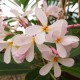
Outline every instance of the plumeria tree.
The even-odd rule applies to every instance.
[[[73,15],[69,16],[68,14],[70,14],[69,10],[69,6],[76,2],[75,1],[75,0],[73,2],[71,1],[63,0],[57,1],[59,0],[42,0],[42,3],[40,7],[39,6],[39,1],[36,0],[35,4],[31,7],[34,7],[34,9],[27,10],[27,6],[29,2],[29,0],[14,0],[14,2],[13,2],[10,0],[13,4],[16,4],[20,6],[23,5],[22,13],[18,13],[20,12],[16,9],[10,9],[10,12],[16,17],[9,17],[2,15],[1,14],[0,21],[0,49],[1,55],[0,53],[1,60],[0,64],[3,65],[3,68],[0,68],[1,70],[2,71],[5,69],[5,73],[3,72],[0,72],[0,74],[12,74],[26,73],[26,77],[25,80],[66,80],[64,79],[69,80],[66,76],[74,76],[78,78],[80,78],[80,63],[78,57],[80,53],[80,47],[79,43],[80,31],[79,33],[80,27],[80,22],[78,17],[73,18]],[[12,25],[10,24],[14,22],[16,22],[17,23]],[[34,18],[30,20],[29,17],[33,17]],[[20,27],[24,28],[21,30],[19,30]],[[80,3],[78,0],[79,6],[80,8]],[[66,5],[68,9],[66,12]]]

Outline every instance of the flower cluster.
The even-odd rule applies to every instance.
[[[74,65],[74,60],[71,58],[69,58],[71,49],[74,48],[75,48],[79,45],[78,40],[79,42],[79,38],[75,36],[70,35],[66,34],[68,33],[67,26],[68,28],[68,24],[66,20],[62,19],[60,19],[61,15],[62,9],[56,6],[47,6],[47,4],[44,0],[43,3],[43,8],[35,8],[35,13],[38,23],[35,25],[30,23],[26,17],[27,16],[33,12],[31,10],[27,11],[22,14],[21,14],[16,10],[11,10],[11,11],[15,16],[16,14],[16,18],[12,18],[12,20],[16,20],[18,21],[16,25],[14,25],[14,28],[12,28],[2,20],[0,20],[0,50],[1,52],[4,48],[5,49],[4,58],[4,62],[6,63],[10,63],[11,57],[11,53],[13,58],[16,63],[22,63],[25,59],[29,62],[33,61],[34,57],[34,44],[36,44],[38,48],[41,52],[42,57],[47,61],[49,62],[41,68],[39,72],[41,76],[42,75],[46,75],[51,69],[53,66],[54,72],[55,77],[59,77],[61,75],[61,71],[60,67],[58,63],[59,63],[65,66],[70,67]],[[17,28],[21,26],[20,25],[25,28],[25,33],[20,34],[16,34],[15,31],[17,31]],[[51,16],[52,16],[56,18],[56,20],[53,24],[49,25],[48,22],[48,17]],[[55,44],[55,47],[49,46],[44,43],[48,43]],[[12,34],[13,36],[7,39],[5,39],[7,36],[11,36]],[[7,31],[5,29],[6,27],[10,29],[11,30]]]

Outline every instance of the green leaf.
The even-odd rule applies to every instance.
[[[21,4],[23,4],[23,8],[25,8],[28,4],[29,0],[20,0]]]
[[[25,80],[48,80],[49,76],[49,75],[44,76],[40,76],[39,72],[40,68],[35,68],[29,72],[28,73],[26,76]]]
[[[28,67],[21,64],[17,64],[15,63],[13,64],[14,63],[7,64],[0,62],[0,75],[5,75],[18,74],[27,73],[29,70],[29,68],[26,68]]]
[[[74,65],[74,66],[69,68],[69,67],[62,66],[62,70],[65,72],[69,73],[69,74],[74,76],[80,78],[80,62]]]
[[[70,57],[74,57],[80,55],[80,45],[79,47],[72,49]]]

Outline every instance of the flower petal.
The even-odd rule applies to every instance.
[[[47,4],[46,0],[43,0],[43,9],[46,13],[47,8]]]
[[[59,56],[63,58],[67,57],[67,52],[65,48],[60,44],[56,44],[57,49]]]
[[[35,26],[31,26],[27,27],[25,33],[28,35],[32,36],[37,34],[42,31],[42,27],[37,25],[33,25]]]
[[[9,62],[10,64],[11,56],[11,47],[7,47],[5,52],[4,55],[4,62],[8,64]]]
[[[60,63],[65,66],[70,67],[72,67],[74,64],[74,60],[71,58],[64,58],[66,59],[59,58],[59,63]]]
[[[23,55],[21,54],[25,54],[28,49],[30,48],[31,44],[26,45],[22,46],[21,47],[17,49],[18,50],[13,53],[14,55],[13,56],[17,57],[18,54]]]
[[[45,65],[40,69],[39,74],[43,76],[47,74],[48,74],[48,73],[51,69],[53,65],[53,62],[49,62],[49,63]]]
[[[62,20],[58,20],[49,27],[53,27],[52,28],[54,27],[53,31],[53,35],[54,33],[58,36],[56,37],[63,37],[66,33],[67,32],[67,28],[68,24],[66,20],[60,19]]]
[[[41,44],[45,42],[46,33],[44,32],[42,32],[38,34],[35,36],[35,41],[37,44]]]
[[[79,38],[75,36],[72,36],[68,35],[70,36],[65,36],[63,39],[62,44],[65,46],[69,45],[73,43],[75,43],[79,41]]]
[[[15,9],[11,9],[10,12],[11,12],[17,17],[21,16],[20,15],[20,13]]]
[[[26,59],[29,63],[30,62],[34,59],[34,46],[35,45],[31,46],[31,48],[27,51],[26,55]]]
[[[5,48],[7,47],[7,43],[0,43],[0,51],[1,51]]]
[[[22,15],[24,17],[29,15],[32,14],[32,10],[27,10],[29,11],[25,11]]]
[[[24,34],[20,35],[19,34],[15,36],[14,36],[13,40],[13,44],[18,46],[22,46],[28,44],[32,42],[32,37],[23,35]]]
[[[35,13],[38,19],[39,19],[43,26],[47,26],[47,18],[46,14],[41,10],[43,9],[37,8],[35,9]]]
[[[41,52],[46,51],[53,52],[51,50],[47,45],[43,44],[40,45],[36,44],[38,48]]]
[[[42,57],[47,60],[49,61],[53,61],[52,60],[54,56],[51,52],[47,51],[43,51],[42,53]]]
[[[55,77],[59,77],[61,74],[61,70],[57,62],[54,62],[54,75]]]

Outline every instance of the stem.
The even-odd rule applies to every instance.
[[[57,80],[53,74],[51,73],[50,72],[51,77],[55,80]]]

